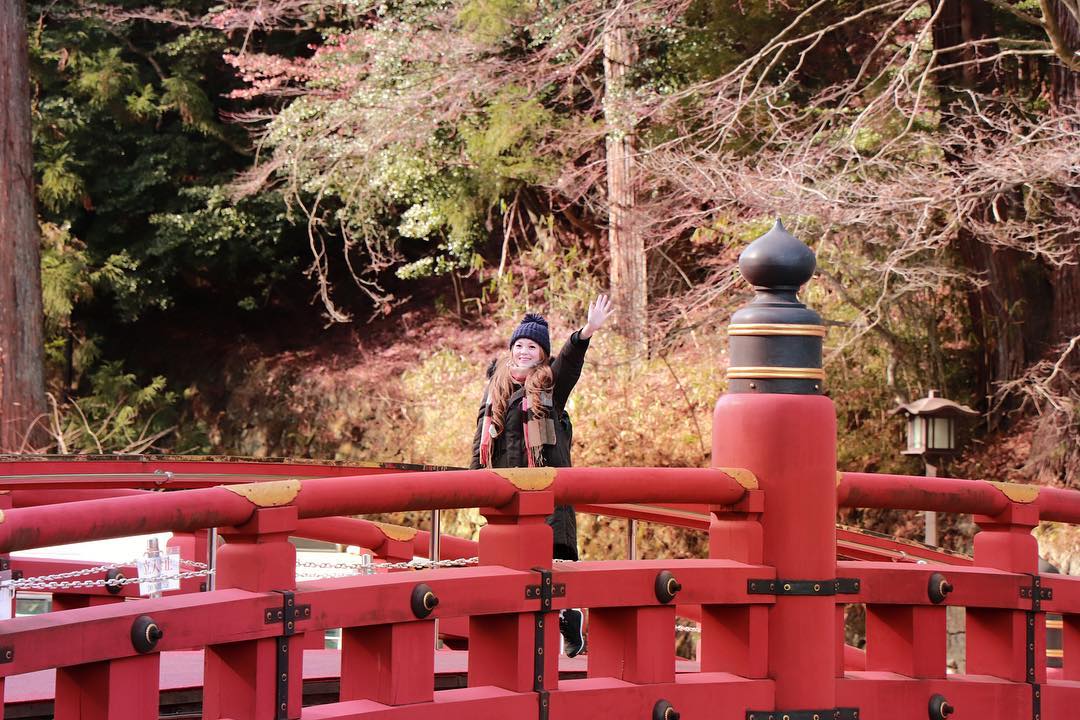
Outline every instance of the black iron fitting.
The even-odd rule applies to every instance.
[[[1041,587],[1041,576],[1037,574],[1029,574],[1031,578],[1031,587],[1020,587],[1020,598],[1031,600],[1031,609],[1025,613],[1025,680],[1031,687],[1032,711],[1032,720],[1041,720],[1041,686],[1036,681],[1036,628],[1037,614],[1042,612],[1041,604],[1042,600],[1053,600],[1052,589]]]
[[[746,710],[745,720],[859,720],[859,709],[851,707],[838,707],[838,708],[815,710],[774,710],[770,711],[754,710]]]
[[[150,615],[141,615],[133,621],[130,633],[131,641],[134,649],[141,654],[149,653],[156,648],[157,643],[164,635],[163,631]]]
[[[939,604],[945,601],[954,588],[952,584],[940,573],[933,573],[928,580],[928,597],[932,603]]]
[[[273,591],[282,595],[282,605],[278,608],[270,608],[264,612],[264,623],[282,622],[282,635],[275,639],[276,653],[275,720],[287,720],[288,714],[289,680],[289,637],[296,633],[296,624],[299,620],[311,618],[311,608],[309,604],[297,605],[294,591],[285,590]]]
[[[860,590],[861,581],[857,578],[838,578],[831,580],[756,579],[747,580],[747,594],[758,594],[784,596],[832,596],[840,594],[857,594]]]
[[[415,617],[422,619],[430,616],[439,603],[438,597],[426,583],[420,583],[413,588],[410,598],[410,607]]]
[[[550,694],[545,689],[545,621],[552,608],[552,597],[559,588],[553,583],[551,569],[533,568],[540,576],[540,585],[526,586],[526,599],[538,598],[540,602],[540,609],[534,613],[534,649],[533,690],[538,695],[538,720],[547,720],[549,713]],[[559,596],[565,596],[565,584],[558,584],[561,589]]]
[[[14,661],[15,655],[14,646],[0,646],[0,664],[6,664]]]
[[[533,570],[541,574],[541,580],[540,584],[534,585],[527,585],[525,589],[525,595],[526,599],[539,599],[541,602],[541,609],[549,612],[552,608],[552,597],[565,597],[566,591],[566,587],[565,583],[553,583],[550,570],[535,568]]]
[[[1030,587],[1021,587],[1019,593],[1022,599],[1032,599],[1032,610],[1036,612],[1041,611],[1041,602],[1044,600],[1053,600],[1053,590],[1050,588],[1043,588],[1041,584],[1041,576],[1036,574],[1030,574],[1032,581]]]
[[[1025,641],[1025,648],[1026,670],[1025,679],[1027,683],[1035,683],[1035,635],[1036,613],[1027,611],[1025,621],[1026,634]]]
[[[295,604],[295,597],[293,591],[273,591],[282,594],[283,598],[282,607],[267,608],[263,613],[264,624],[283,623],[283,635],[290,636],[296,633],[296,624],[299,620],[310,619],[311,615],[311,604],[299,605]]]
[[[545,690],[540,690],[538,693],[538,720],[549,720],[550,704],[550,698],[549,693]]]
[[[282,636],[275,639],[276,647],[276,661],[275,665],[276,671],[275,700],[275,720],[287,720],[289,688],[289,641],[287,637]]]
[[[947,720],[955,711],[955,709],[942,694],[934,694],[930,699],[928,703],[928,716],[929,720]]]

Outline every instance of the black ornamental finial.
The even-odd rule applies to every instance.
[[[795,294],[812,276],[817,263],[814,252],[785,229],[778,218],[772,229],[751,243],[741,254],[739,260],[740,271],[756,290],[755,299],[734,313],[729,326],[730,349],[728,375],[730,393],[821,394],[824,377],[822,366],[822,345],[825,329],[818,314],[800,302]]]

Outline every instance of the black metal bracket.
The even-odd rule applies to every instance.
[[[1032,699],[1032,720],[1041,720],[1041,686],[1036,681],[1036,614],[1042,611],[1041,604],[1043,600],[1053,600],[1053,592],[1051,588],[1043,588],[1041,584],[1041,576],[1037,574],[1029,574],[1031,581],[1030,587],[1021,587],[1019,592],[1021,599],[1031,599],[1031,609],[1025,613],[1025,624],[1026,634],[1025,638],[1026,682],[1031,685]]]
[[[12,646],[0,646],[0,664],[4,664],[13,662],[15,656],[14,647]]]
[[[283,624],[284,635],[289,636],[295,633],[295,624],[298,620],[309,619],[311,615],[311,605],[296,605],[292,592],[286,591],[275,591],[287,596],[281,608],[268,608],[264,614],[264,624],[271,624],[279,622]]]
[[[300,619],[311,618],[311,605],[297,605],[293,591],[274,591],[282,595],[283,601],[281,608],[270,608],[264,612],[264,621],[267,625],[276,622],[282,622],[282,635],[276,638],[276,664],[277,678],[275,694],[275,720],[287,720],[288,714],[289,679],[289,638],[296,633],[296,622]]]
[[[840,594],[857,594],[860,590],[860,580],[856,578],[838,578],[831,580],[747,579],[747,594],[761,594],[783,596],[832,596]]]
[[[545,595],[542,584],[525,586],[525,599],[539,599],[546,610],[551,610],[551,598],[556,597],[565,597],[566,591],[565,583],[550,583],[550,571],[543,571],[549,574],[542,582],[549,582],[549,590],[545,604]]]
[[[534,613],[534,657],[533,690],[538,695],[538,720],[549,720],[550,701],[549,693],[545,688],[545,630],[546,614],[552,611],[552,596],[565,597],[565,583],[553,584],[551,569],[533,568],[534,571],[540,574],[540,584],[526,586],[526,599],[540,599],[540,610]]]
[[[1032,579],[1032,583],[1030,587],[1020,587],[1019,592],[1020,599],[1032,599],[1032,610],[1036,612],[1041,611],[1041,600],[1053,600],[1053,592],[1052,588],[1043,588],[1041,585],[1041,576],[1037,575],[1029,575]]]
[[[859,708],[845,707],[831,709],[817,710],[776,710],[770,711],[748,710],[745,716],[746,720],[859,720]]]

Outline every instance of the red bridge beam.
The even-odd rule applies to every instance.
[[[865,507],[891,509],[927,510],[995,516],[1003,512],[1014,503],[1034,505],[1039,511],[1039,517],[1044,520],[1080,524],[1080,494],[1075,491],[1031,485],[965,479],[865,473],[845,472],[838,474],[838,504],[842,507]]]
[[[276,637],[282,633],[281,622],[268,622],[265,614],[281,608],[281,594],[224,588],[210,593],[189,594],[10,619],[0,629],[0,646],[14,648],[12,660],[0,664],[0,677],[137,656],[131,640],[131,625],[140,615],[150,615],[164,633],[153,652],[179,650]],[[430,618],[534,613],[538,603],[526,594],[526,587],[536,582],[537,574],[495,566],[472,567],[325,579],[296,584],[296,605],[310,605],[311,613],[297,620],[297,633],[319,629],[420,623],[411,606],[411,594],[418,583],[426,583],[440,600]],[[553,581],[567,584],[567,595],[553,599],[553,609],[577,606],[608,608],[629,607],[663,608],[672,611],[672,621],[665,626],[670,643],[675,609],[658,601],[654,588],[657,572],[670,568],[683,586],[678,598],[694,603],[745,605],[774,603],[774,597],[747,593],[748,578],[774,578],[773,569],[721,560],[682,560],[586,563],[553,571]]]
[[[379,557],[398,557],[396,553],[388,551],[394,543],[408,543],[410,556],[428,557],[430,547],[430,532],[354,518],[342,517],[327,517],[300,520],[295,534],[300,537],[327,542],[359,546],[374,551]],[[453,559],[475,557],[478,553],[478,542],[445,534],[441,534],[440,551],[441,559]]]
[[[207,488],[225,484],[255,482],[285,478],[305,478],[389,474],[405,471],[443,470],[448,468],[427,465],[396,463],[373,463],[282,458],[257,459],[216,456],[59,455],[0,455],[0,489],[43,489],[114,488],[177,489]]]
[[[136,496],[124,496],[57,505],[11,509],[0,515],[0,553],[73,542],[166,531],[192,531],[206,528],[241,525],[250,519],[258,507],[296,506],[301,518],[412,510],[504,506],[522,491],[552,489],[557,503],[686,502],[729,505],[740,500],[755,483],[749,474],[733,471],[739,479],[719,469],[667,468],[542,468],[498,471],[407,472],[388,477],[360,476],[306,480],[286,480]]]

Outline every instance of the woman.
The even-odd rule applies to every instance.
[[[615,311],[607,295],[600,294],[590,305],[585,325],[571,335],[556,357],[551,359],[548,323],[539,315],[528,313],[510,337],[508,357],[496,360],[488,370],[489,381],[479,413],[473,446],[472,470],[484,467],[503,468],[545,466],[568,468],[571,464],[572,425],[564,406],[580,375],[591,336],[603,326]],[[560,505],[547,520],[553,531],[553,555],[554,559],[577,560],[576,520],[572,506]],[[560,617],[567,655],[572,657],[583,650],[582,614],[577,610],[565,610]]]

